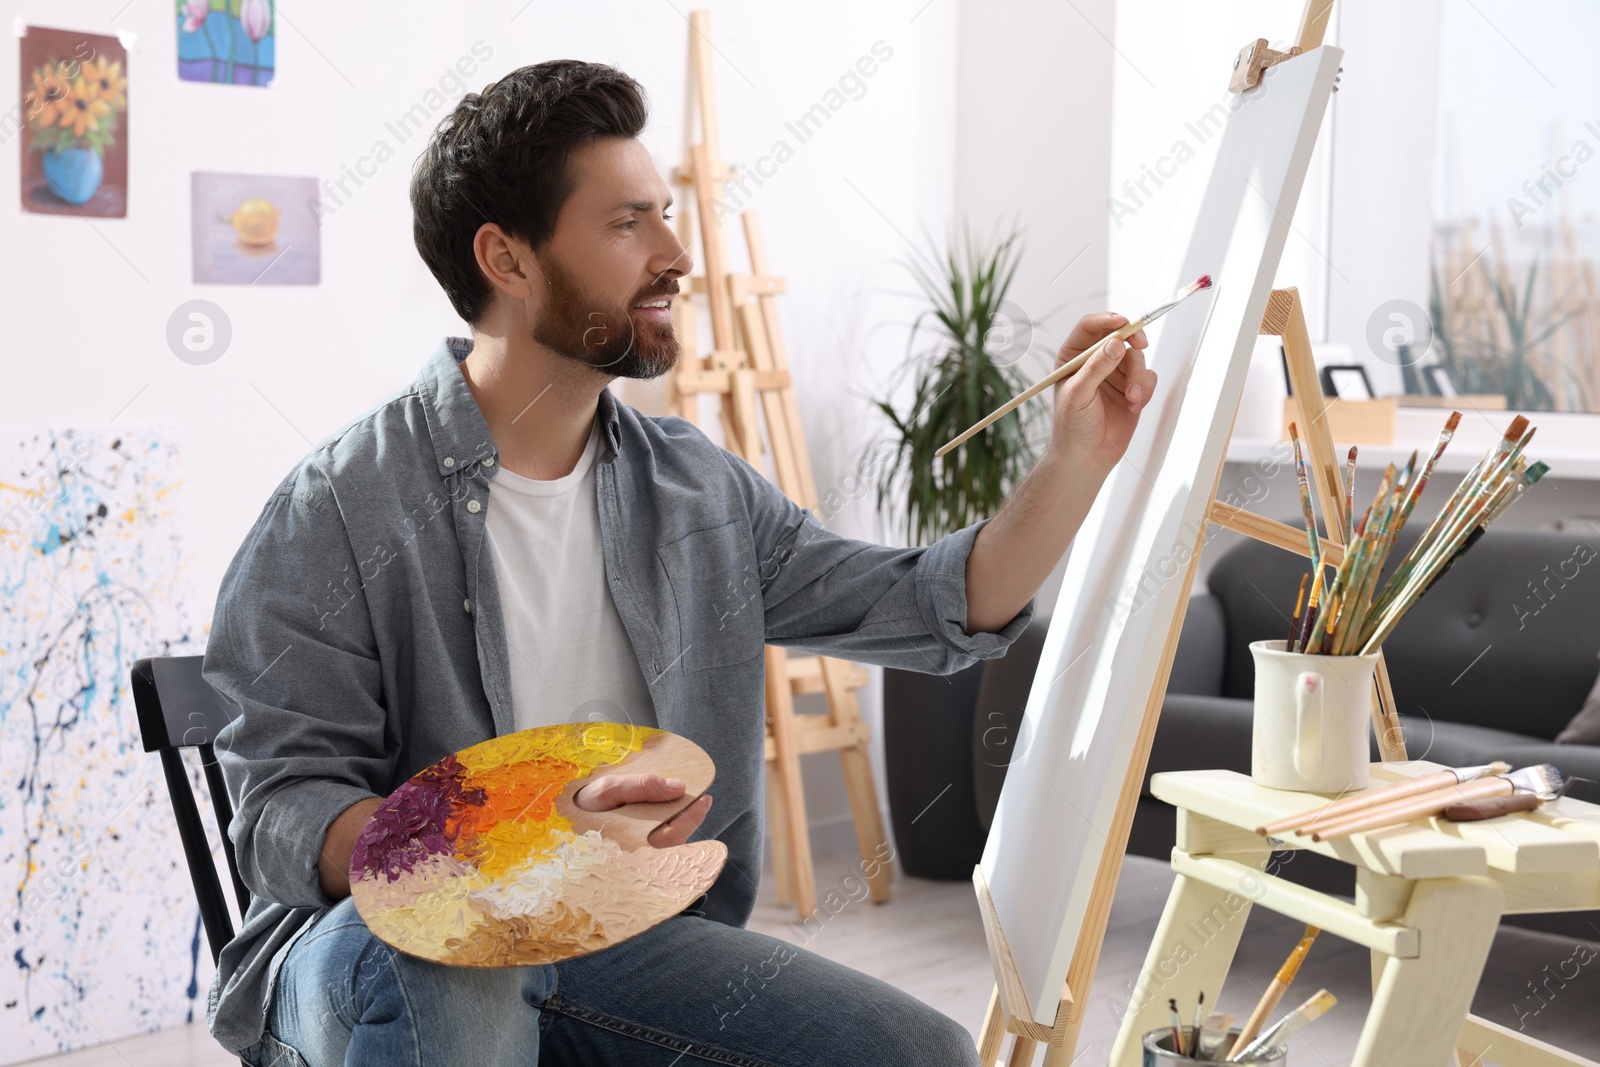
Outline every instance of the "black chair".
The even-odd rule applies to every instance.
[[[239,874],[233,845],[227,831],[232,818],[231,806],[213,747],[214,738],[241,710],[211,686],[201,676],[202,655],[179,657],[158,657],[137,660],[132,669],[132,688],[144,750],[159,753],[190,874],[214,963],[235,933],[188,772],[179,749],[197,748],[209,791],[225,857],[241,917],[249,906],[251,897]]]

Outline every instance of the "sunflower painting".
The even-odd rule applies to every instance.
[[[275,20],[272,0],[174,0],[176,6],[178,75],[181,80],[247,86],[265,86],[271,84],[275,71]]]
[[[24,125],[20,191],[23,210],[36,213],[116,217],[126,215],[129,88],[126,51],[115,37],[29,26],[21,39],[21,119]]]

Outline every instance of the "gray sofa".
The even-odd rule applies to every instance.
[[[1600,746],[1553,743],[1595,685],[1600,632],[1600,540],[1570,533],[1490,530],[1407,615],[1384,646],[1410,757],[1450,765],[1482,764],[1498,757],[1518,766],[1546,761],[1582,779],[1569,790],[1579,798],[1600,803]],[[1170,856],[1175,834],[1174,810],[1149,794],[1149,774],[1183,769],[1228,768],[1248,774],[1251,748],[1253,669],[1249,643],[1287,635],[1286,605],[1291,605],[1307,563],[1302,558],[1252,540],[1228,550],[1209,572],[1208,589],[1189,604],[1130,840],[1129,853],[1162,858]],[[980,824],[989,826],[1005,775],[1004,740],[1015,735],[1043,641],[1043,626],[1034,626],[1003,659],[988,662],[978,691],[974,745],[974,783]],[[1325,890],[1353,894],[1353,871],[1347,866],[1308,852],[1283,868],[1286,877]],[[1517,924],[1600,941],[1600,912],[1516,917]],[[1401,542],[1402,553],[1420,530],[1412,530]]]

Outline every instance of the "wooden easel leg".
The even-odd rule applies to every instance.
[[[890,885],[893,875],[893,864],[885,860],[889,855],[870,764],[867,747],[863,744],[839,750],[844,780],[851,805],[858,843],[871,899],[876,903],[887,903],[891,895]]]
[[[766,685],[767,709],[771,724],[777,757],[774,762],[783,796],[792,865],[792,883],[797,911],[802,921],[816,912],[816,888],[794,719],[793,698],[787,668],[786,651],[771,645],[766,650]]]
[[[1387,957],[1374,996],[1374,1002],[1352,1060],[1352,1067],[1381,1067],[1394,1064],[1441,1064],[1453,1052],[1497,927],[1504,898],[1498,884],[1484,876],[1417,881],[1402,922],[1420,933],[1421,955],[1411,958]]]
[[[876,903],[885,903],[890,899],[893,865],[887,861],[887,840],[880,811],[866,741],[838,750],[845,784],[852,809],[858,844],[868,882],[871,899]],[[847,664],[824,656],[819,663],[831,716],[834,725],[856,725],[861,721],[857,694],[846,685]]]
[[[978,1057],[983,1067],[996,1067],[1005,1035],[1003,1012],[1000,1005],[999,990],[997,985],[992,991],[985,1017],[978,1041]]]
[[[780,776],[773,760],[766,765],[766,788],[769,835],[772,847],[772,859],[774,882],[777,904],[788,905],[794,902],[793,887],[792,848],[788,832],[789,826]]]
[[[1038,1044],[1035,1040],[1016,1035],[1006,1067],[1029,1067],[1033,1062]]]

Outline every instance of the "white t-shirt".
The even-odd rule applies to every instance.
[[[570,475],[554,480],[533,480],[497,466],[491,479],[486,530],[500,595],[508,647],[514,721],[517,730],[566,722],[618,722],[655,727],[656,719],[648,687],[605,580],[594,468],[600,440],[598,418],[583,454]]]

